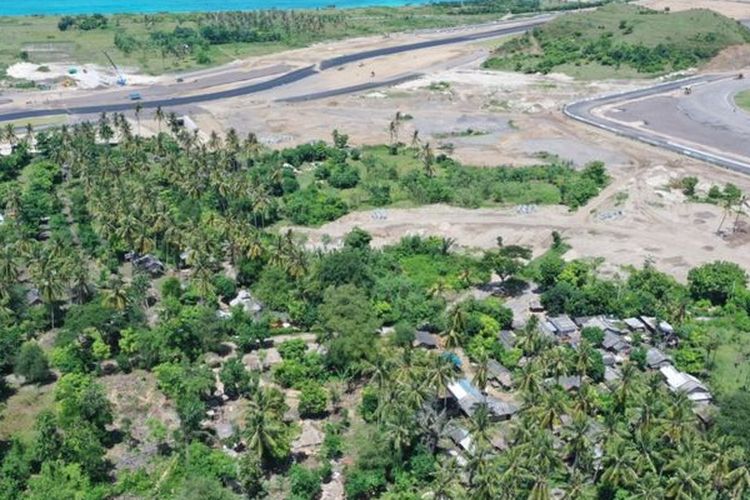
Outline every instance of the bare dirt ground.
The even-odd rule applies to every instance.
[[[26,62],[19,62],[9,67],[6,71],[8,75],[16,79],[33,81],[39,83],[58,84],[62,87],[77,87],[81,89],[94,89],[102,87],[115,86],[118,77],[113,70],[92,64],[79,65],[70,63],[57,63],[37,64]],[[159,78],[142,75],[123,69],[123,75],[131,85],[148,85],[160,82]],[[74,74],[69,71],[75,69]]]
[[[728,17],[734,18],[739,20],[750,19],[750,2],[744,1],[714,0],[640,0],[634,3],[642,6],[656,10],[663,10],[668,7],[672,11],[680,11],[700,8],[713,10]]]
[[[596,200],[573,214],[564,207],[541,207],[530,215],[518,215],[514,208],[471,210],[442,206],[387,211],[387,220],[375,220],[370,212],[354,213],[318,229],[298,229],[309,237],[309,245],[320,245],[323,234],[332,237],[334,243],[356,225],[371,232],[377,245],[395,242],[406,234],[438,234],[453,237],[466,247],[491,248],[500,234],[508,242],[532,246],[538,255],[549,247],[551,230],[561,231],[573,247],[567,257],[604,257],[604,272],[617,273],[625,265],[640,265],[651,259],[658,267],[684,280],[689,267],[719,259],[736,261],[750,270],[750,253],[746,251],[750,237],[740,232],[730,242],[715,233],[723,214],[721,207],[686,202],[681,192],[666,188],[670,181],[688,175],[700,177],[703,190],[711,184],[735,183],[746,191],[750,189],[750,178],[590,128],[562,117],[561,108],[565,103],[587,96],[649,85],[643,81],[578,82],[563,75],[527,75],[480,70],[479,65],[488,47],[485,43],[419,51],[418,62],[412,55],[385,57],[368,62],[364,68],[346,68],[333,74],[343,86],[359,81],[358,73],[373,71],[396,75],[412,69],[426,75],[398,86],[343,96],[293,104],[263,101],[257,97],[206,105],[194,119],[203,130],[232,125],[242,133],[255,130],[266,144],[276,147],[290,146],[305,141],[329,138],[333,127],[350,135],[352,144],[376,144],[388,141],[388,124],[397,110],[412,116],[399,132],[406,143],[415,129],[436,147],[454,146],[453,156],[466,163],[491,167],[503,164],[520,165],[539,162],[537,152],[552,153],[581,165],[593,160],[605,161],[614,181]],[[288,88],[285,95],[300,93],[302,89]],[[467,129],[482,132],[478,135],[462,135]]]
[[[108,450],[108,458],[115,463],[117,469],[133,469],[146,465],[149,459],[157,453],[157,447],[154,439],[150,436],[149,421],[153,420],[163,423],[168,437],[179,424],[179,418],[172,405],[158,388],[153,374],[140,370],[127,374],[116,374],[100,378],[107,392],[107,396],[114,406],[113,414],[118,415],[119,421],[114,423],[121,429],[126,427],[126,418],[129,423],[132,442],[127,438]]]
[[[712,183],[735,182],[744,189],[750,188],[750,179],[726,172],[713,172],[707,176],[704,168],[677,159],[663,163],[640,163],[615,172],[615,179],[602,195],[587,206],[575,212],[570,212],[563,207],[538,207],[534,213],[520,215],[514,208],[469,210],[441,205],[416,208],[387,210],[386,220],[375,220],[370,212],[353,213],[317,229],[298,228],[308,239],[308,245],[319,246],[324,235],[329,235],[335,244],[356,225],[372,233],[374,245],[392,244],[406,234],[439,235],[455,238],[460,246],[475,248],[493,248],[496,244],[496,237],[501,235],[506,243],[529,245],[537,256],[550,247],[552,230],[561,232],[572,248],[565,258],[603,258],[605,262],[601,269],[604,274],[614,274],[622,271],[622,266],[640,266],[649,259],[659,268],[684,280],[690,267],[714,260],[732,260],[750,270],[750,255],[747,251],[750,235],[745,230],[727,238],[715,234],[724,213],[721,208],[710,204],[688,203],[681,192],[668,188],[669,182],[685,175],[698,175],[701,180],[700,189],[704,190]],[[734,217],[728,217],[724,227],[731,227]]]

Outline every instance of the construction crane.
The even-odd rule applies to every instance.
[[[117,75],[117,84],[121,86],[126,86],[127,82],[124,76],[106,51],[102,51],[114,69]]]

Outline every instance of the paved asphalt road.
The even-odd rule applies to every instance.
[[[716,139],[721,130],[736,130],[744,120],[744,128],[750,131],[750,122],[744,112],[734,110],[731,98],[741,84],[748,88],[749,83],[733,79],[725,75],[704,75],[664,83],[638,90],[592,98],[568,104],[563,111],[569,117],[607,131],[746,174],[750,174],[750,160],[744,161],[719,153],[715,153],[697,146],[679,143],[680,139],[699,145],[704,144],[714,149],[722,149]],[[654,101],[657,97],[689,85],[693,90],[690,96],[685,96],[685,103]],[[648,121],[642,129],[617,121],[614,117],[631,121],[642,121],[650,106],[656,119],[662,114],[661,123]],[[622,103],[620,113],[609,112],[603,116],[592,114],[593,110],[601,106]],[[639,105],[640,112],[632,111]],[[676,138],[671,132],[680,133]],[[717,87],[726,91],[717,92]],[[656,108],[668,104],[667,108]]]
[[[194,94],[187,96],[150,99],[146,96],[140,101],[122,100],[127,98],[120,93],[113,96],[116,101],[90,105],[83,105],[59,108],[21,109],[0,112],[0,121],[11,121],[62,114],[82,115],[128,111],[133,109],[137,102],[144,108],[152,108],[161,107],[166,109],[186,105],[247,95],[265,91],[305,79],[320,72],[313,66],[307,66],[259,83],[250,84],[226,90]],[[319,65],[321,71],[362,60],[438,46],[461,43],[504,36],[523,32],[549,21],[553,16],[539,16],[509,27],[503,27],[478,33],[448,37],[360,52],[323,60]],[[295,97],[295,101],[325,97],[392,84],[403,79],[398,79],[354,86],[346,89],[333,89],[325,92]],[[175,85],[174,92],[179,92],[179,86]]]

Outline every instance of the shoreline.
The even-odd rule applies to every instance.
[[[304,5],[305,0],[282,0],[272,7],[262,6],[263,2],[256,0],[242,4],[261,4],[256,7],[249,5],[231,5],[227,6],[205,7],[206,2],[196,2],[184,7],[178,4],[165,9],[164,2],[155,2],[154,7],[136,6],[129,10],[127,6],[116,5],[110,8],[91,9],[88,3],[83,3],[78,7],[60,10],[50,10],[43,12],[38,12],[34,9],[23,12],[17,12],[11,6],[9,12],[0,7],[0,19],[36,18],[89,15],[99,14],[110,17],[123,16],[156,15],[189,15],[242,12],[277,11],[327,11],[388,8],[398,9],[404,8],[451,4],[454,0],[367,0],[363,2],[355,0],[352,4],[341,5],[323,0],[318,4]],[[226,6],[227,2],[215,2]]]

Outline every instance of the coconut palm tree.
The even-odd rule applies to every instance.
[[[135,105],[134,112],[138,128],[137,133],[138,136],[141,136],[141,124],[140,117],[143,106],[140,102]]]
[[[413,416],[413,410],[403,405],[396,404],[391,410],[385,424],[385,434],[400,463],[406,451],[412,446],[414,421]]]
[[[28,122],[25,128],[25,135],[23,140],[26,145],[31,146],[33,145],[34,139],[34,129],[32,124]]]
[[[425,375],[425,380],[429,387],[432,387],[438,396],[443,399],[445,405],[446,394],[448,385],[455,380],[455,372],[452,362],[444,356],[436,355],[431,358],[429,366]]]
[[[155,111],[155,115],[154,115],[157,122],[158,130],[158,134],[160,137],[162,129],[161,131],[162,124],[165,119],[165,114],[161,106],[157,106],[156,110]]]
[[[686,395],[680,392],[675,395],[671,404],[667,411],[662,425],[663,433],[671,442],[676,444],[689,435],[695,432],[694,421],[695,423],[695,415],[692,411],[692,403]]]
[[[542,393],[540,405],[537,409],[537,413],[540,425],[544,428],[551,429],[560,423],[560,419],[568,410],[567,395],[560,388],[553,388],[553,389]]]
[[[687,500],[699,498],[706,498],[711,489],[709,486],[709,478],[706,470],[703,466],[702,462],[694,451],[682,448],[678,450],[673,460],[667,464],[664,470],[668,479],[667,480],[665,491],[667,497],[679,500]]]
[[[72,277],[71,292],[71,299],[76,304],[82,304],[91,298],[94,292],[93,287],[89,281],[89,274],[82,256],[78,257],[73,265],[70,273]]]
[[[490,358],[486,351],[482,349],[477,356],[477,364],[472,382],[479,388],[482,393],[485,393],[488,382],[489,372],[489,365],[488,365]]]
[[[275,462],[284,458],[289,455],[289,444],[288,431],[282,420],[284,409],[283,394],[279,403],[278,390],[273,389],[257,388],[254,392],[254,396],[251,400],[245,419],[245,432],[247,447],[247,452],[253,454],[264,463]]]
[[[453,308],[449,316],[449,328],[445,333],[445,344],[446,348],[454,348],[460,346],[462,343],[463,336],[466,326],[467,317],[462,307],[457,306]]]
[[[474,411],[469,420],[469,431],[473,438],[475,443],[482,441],[486,444],[490,443],[491,412],[487,403],[483,401],[481,401],[474,406]]]
[[[529,362],[520,368],[520,374],[518,386],[519,390],[529,398],[532,398],[540,393],[541,389],[542,377],[541,371],[537,363],[533,362]]]
[[[16,144],[17,138],[15,131],[15,127],[12,123],[8,123],[5,127],[5,131],[4,136],[5,140],[10,144],[11,148],[14,148]]]
[[[573,470],[583,469],[587,469],[593,457],[591,451],[594,445],[589,437],[591,427],[589,417],[584,413],[577,411],[572,415],[571,423],[563,431],[563,435],[566,446],[565,452]]]
[[[750,492],[750,467],[748,467],[747,461],[744,461],[733,469],[728,475],[726,479],[728,489],[732,498],[735,499],[746,498],[747,493]]]
[[[115,275],[109,280],[102,297],[103,304],[117,311],[124,311],[129,304],[130,298],[125,284],[119,275]]]
[[[429,142],[423,145],[420,152],[420,159],[421,159],[424,172],[428,177],[433,177],[435,174],[434,165],[435,157]]]
[[[629,402],[640,392],[640,387],[636,379],[638,372],[634,363],[626,363],[622,368],[620,381],[614,393],[615,407],[618,412],[623,414]]]
[[[615,489],[620,488],[626,488],[638,482],[638,476],[635,469],[635,465],[637,461],[637,455],[634,449],[623,439],[618,437],[612,440],[609,447],[603,457],[603,471],[600,478],[603,483]]]
[[[15,248],[9,244],[0,247],[0,282],[8,284],[15,283],[19,275],[19,268],[17,260],[17,252]]]
[[[435,477],[432,483],[432,492],[434,500],[451,500],[457,498],[464,498],[464,492],[459,481],[460,473],[460,467],[454,457],[448,457],[438,462],[438,466],[435,472]]]

